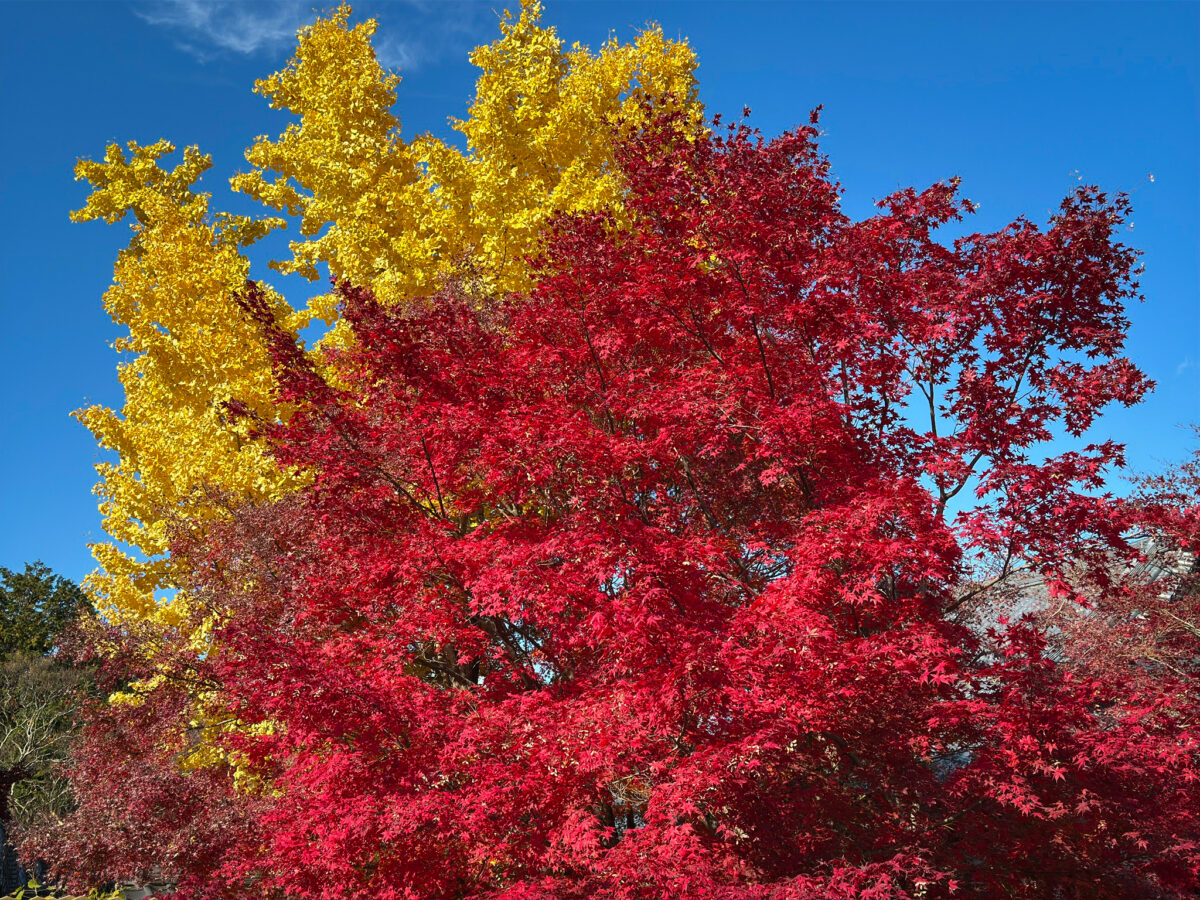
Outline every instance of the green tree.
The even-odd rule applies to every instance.
[[[44,656],[50,652],[58,635],[85,610],[91,607],[82,591],[76,584],[54,573],[41,561],[25,564],[24,571],[19,573],[0,566],[0,659],[6,660],[18,654]]]

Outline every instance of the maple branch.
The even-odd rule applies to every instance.
[[[692,476],[690,466],[686,457],[681,454],[677,457],[680,464],[686,480],[698,502],[705,517],[711,527],[724,534],[725,530],[723,526],[713,513]]]
[[[1162,610],[1166,615],[1183,626],[1185,630],[1194,636],[1200,639],[1200,627],[1166,610]]]
[[[617,431],[615,420],[609,404],[609,385],[599,355],[592,340],[591,331],[584,313],[586,306],[586,298],[581,290],[576,285],[576,291],[580,299],[581,306],[575,310],[580,322],[591,359],[600,379],[601,389],[605,416],[608,424],[609,433],[615,435]]]
[[[937,507],[937,515],[942,516],[949,502],[966,486],[974,472],[976,466],[989,450],[995,448],[981,447],[967,465],[966,472],[955,488],[949,491],[939,485],[939,501]],[[1006,405],[1011,405],[1019,394],[1021,386],[1032,362],[1033,358],[1042,346],[1034,342],[1026,354],[1014,384],[1009,393]]]
[[[425,457],[429,467],[435,488],[438,506],[443,518],[446,518],[446,513],[434,464],[429,451],[425,437],[423,435],[420,440]]]
[[[768,383],[770,399],[776,399],[776,395],[774,383],[767,361],[764,347],[757,323],[757,317],[753,316],[750,318],[762,365]]]
[[[669,306],[655,301],[649,297],[644,297],[643,301],[650,307],[659,311],[674,319],[686,334],[698,340],[709,355],[723,367],[724,360],[713,346],[704,333],[702,325],[692,305],[688,304],[687,309],[696,327],[695,331],[688,327],[687,323],[681,315]]]

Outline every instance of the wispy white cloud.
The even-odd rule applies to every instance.
[[[293,47],[297,31],[313,21],[322,7],[311,0],[156,0],[135,6],[134,12],[139,18],[172,34],[177,47],[205,61],[227,53],[246,55],[277,52]],[[410,71],[459,47],[487,21],[488,4],[466,2],[417,0],[404,0],[368,10],[363,2],[355,4],[357,12],[377,18],[380,24],[373,43],[379,60],[386,67]]]
[[[430,55],[427,48],[423,57],[422,48],[410,41],[401,40],[394,35],[388,33],[381,27],[373,41],[377,58],[382,66],[389,69],[398,69],[402,71],[414,71]]]
[[[1181,376],[1186,371],[1194,366],[1194,364],[1190,356],[1184,359],[1177,365],[1175,373],[1177,377]]]
[[[468,49],[481,41],[490,41],[496,38],[497,10],[505,5],[479,0],[395,0],[385,3],[355,2],[355,10],[378,21],[374,44],[378,59],[384,67],[411,72],[424,65],[443,59],[463,56]],[[520,6],[518,0],[505,0],[512,7]]]
[[[262,51],[277,50],[293,42],[297,31],[313,18],[312,7],[299,0],[261,0],[253,3],[224,0],[159,0],[135,7],[135,14],[149,24],[162,27],[175,35],[178,47],[202,58],[209,58],[223,51],[247,55]]]

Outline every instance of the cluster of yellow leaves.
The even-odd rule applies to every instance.
[[[611,39],[594,56],[577,44],[567,52],[553,30],[538,27],[539,6],[527,6],[518,21],[502,24],[503,39],[473,52],[471,62],[483,70],[469,118],[454,125],[467,139],[469,151],[465,156],[444,145],[429,144],[425,157],[443,203],[442,231],[458,238],[457,252],[469,252],[482,264],[496,289],[517,292],[527,287],[526,259],[547,219],[555,213],[608,209],[620,215],[623,184],[613,165],[614,129],[627,136],[647,125],[647,101],[656,113],[672,110],[686,111],[690,128],[703,127],[694,84],[695,56],[685,43],[667,41],[659,28],[646,29],[633,44],[622,45]]]
[[[529,1],[515,19],[505,13],[498,41],[475,50],[470,60],[482,70],[468,118],[453,125],[466,139],[466,152],[427,135],[406,143],[392,110],[399,78],[380,67],[371,44],[374,21],[351,26],[348,6],[300,32],[298,50],[286,68],[255,86],[271,105],[299,117],[276,140],[260,137],[245,154],[253,169],[232,179],[231,186],[283,216],[255,220],[210,212],[210,196],[193,189],[211,160],[192,147],[171,172],[159,166],[171,144],[110,146],[103,162],[80,161],[75,175],[92,183],[92,193],[75,220],[133,218],[133,240],[118,258],[105,306],[130,333],[116,347],[133,355],[119,369],[127,400],[121,412],[95,406],[78,414],[104,447],[116,451],[120,462],[100,466],[102,509],[112,542],[94,548],[102,569],[88,581],[92,596],[113,616],[175,624],[188,601],[183,595],[163,600],[181,581],[167,548],[172,528],[198,528],[221,515],[225,505],[274,497],[288,490],[294,476],[279,472],[255,442],[223,416],[224,402],[236,397],[267,417],[273,416],[271,370],[262,341],[232,300],[251,270],[241,248],[297,218],[299,238],[290,243],[291,258],[272,264],[277,270],[316,279],[322,265],[334,276],[372,287],[384,302],[399,303],[430,295],[451,275],[467,273],[489,296],[521,291],[529,283],[526,264],[546,220],[558,211],[612,210],[620,221],[622,185],[613,165],[614,138],[644,126],[647,107],[680,109],[687,127],[702,128],[694,81],[695,58],[689,47],[650,27],[631,45],[609,40],[595,54],[578,45],[566,48],[553,29],[541,25],[541,4]],[[295,330],[316,316],[333,325],[337,311],[325,295],[297,313],[276,295],[279,320]]]
[[[106,531],[118,541],[93,547],[102,569],[88,580],[91,592],[113,615],[177,620],[185,598],[156,603],[156,591],[174,588],[167,552],[169,524],[199,525],[216,515],[218,497],[263,498],[284,490],[289,480],[240,428],[230,425],[223,414],[225,401],[236,397],[266,415],[272,412],[270,363],[257,330],[241,315],[233,297],[250,272],[240,247],[277,223],[209,215],[209,196],[192,189],[212,161],[193,147],[185,150],[183,161],[168,173],[158,163],[175,148],[164,140],[149,147],[111,145],[103,162],[80,161],[75,173],[94,187],[85,208],[72,214],[74,221],[101,219],[111,223],[131,214],[134,220],[131,244],[117,256],[113,284],[103,297],[108,312],[129,331],[116,342],[116,349],[130,355],[118,368],[126,399],[121,413],[96,405],[77,414],[105,448],[117,452],[118,462],[101,464],[98,491]],[[292,312],[281,299],[275,298],[281,317]]]
[[[659,28],[649,28],[632,45],[610,40],[595,55],[577,44],[568,50],[553,29],[540,25],[541,5],[531,1],[515,20],[505,14],[498,42],[475,49],[470,61],[482,70],[468,118],[452,124],[466,139],[466,152],[427,135],[405,143],[391,109],[399,79],[380,68],[370,43],[374,21],[349,28],[347,6],[301,33],[297,55],[285,70],[255,85],[271,104],[301,116],[277,141],[260,137],[246,155],[256,170],[233,178],[232,185],[273,209],[300,218],[301,240],[291,242],[292,259],[277,264],[280,270],[317,278],[319,262],[335,275],[372,288],[384,302],[395,303],[428,295],[466,263],[488,294],[519,291],[527,286],[526,256],[535,251],[539,231],[553,213],[620,208],[621,181],[613,169],[614,130],[633,131],[646,124],[646,103],[688,111],[692,127],[700,128],[701,110],[695,96],[695,56],[686,44],[666,40]],[[315,300],[313,313],[330,322],[335,314],[327,297]]]

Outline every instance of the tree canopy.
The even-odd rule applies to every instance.
[[[1111,574],[1139,556],[1125,535],[1184,500],[1124,501],[1102,490],[1122,451],[1104,440],[1045,456],[1050,435],[1081,436],[1110,403],[1136,404],[1149,382],[1123,354],[1127,303],[1137,299],[1136,253],[1118,240],[1128,200],[1083,187],[1043,226],[1023,218],[998,231],[939,241],[938,228],[971,214],[954,181],[895,192],[862,222],[846,217],[812,123],[769,141],[740,126],[693,131],[687,112],[647,103],[636,131],[614,130],[612,158],[621,208],[568,209],[549,217],[521,284],[459,272],[418,302],[397,302],[384,281],[341,279],[334,288],[342,337],[314,356],[300,345],[269,289],[249,281],[227,298],[270,365],[270,400],[234,394],[219,415],[279,472],[303,473],[285,493],[226,497],[225,514],[202,530],[180,525],[165,532],[180,584],[196,602],[168,626],[112,629],[107,678],[133,687],[93,713],[72,780],[81,805],[73,821],[38,838],[69,879],[100,881],[166,866],[188,896],[427,898],[642,898],[1191,897],[1200,885],[1197,695],[1190,680],[1166,667],[1095,665],[1061,652],[1035,618],[991,615],[1005,583],[1034,572],[1050,597],[1130,622],[1129,611],[1163,593],[1164,580],[1118,581]],[[1194,544],[1195,505],[1172,528]],[[950,502],[967,491],[976,501],[957,513]]]
[[[518,16],[503,19],[500,39],[471,55],[481,74],[468,118],[455,125],[466,139],[466,151],[428,135],[406,140],[392,111],[399,77],[382,69],[371,44],[374,21],[351,25],[348,5],[302,31],[288,67],[256,85],[272,107],[296,115],[277,140],[261,137],[245,152],[252,169],[231,179],[232,187],[263,204],[260,218],[221,213],[197,186],[212,159],[193,145],[171,169],[172,142],[110,144],[102,161],[81,159],[75,176],[92,186],[85,206],[71,215],[77,221],[130,222],[130,245],[119,254],[104,305],[127,333],[116,342],[126,402],[120,411],[95,405],[77,415],[118,461],[101,464],[98,491],[110,541],[93,547],[100,568],[88,581],[90,593],[112,618],[172,626],[187,614],[190,598],[169,548],[169,529],[184,523],[200,532],[231,503],[276,498],[295,488],[295,479],[223,415],[223,404],[233,398],[275,415],[270,362],[258,335],[231,300],[251,271],[245,248],[278,228],[297,227],[290,258],[274,263],[282,271],[318,278],[318,267],[373,289],[385,303],[416,304],[454,274],[469,271],[481,294],[527,285],[526,257],[535,249],[542,224],[557,211],[620,210],[623,186],[612,160],[615,134],[636,133],[653,109],[681,110],[686,129],[700,128],[692,50],[651,27],[632,44],[606,43],[596,53],[563,43],[541,20],[541,4],[529,1]],[[280,323],[292,332],[318,316],[333,325],[339,313],[329,294],[296,311],[277,292],[268,292]],[[336,344],[345,333],[337,327],[328,340]]]

